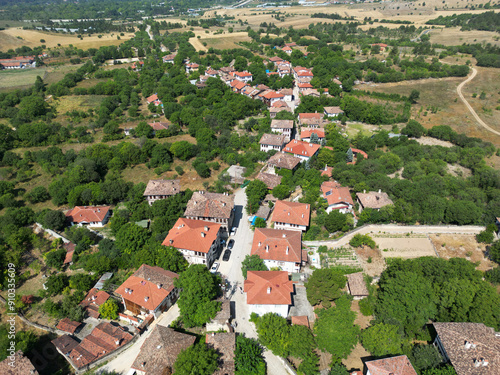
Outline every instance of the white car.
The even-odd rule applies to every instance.
[[[236,233],[237,227],[232,227],[230,234],[232,236],[234,236]]]
[[[216,262],[214,262],[210,270],[211,273],[216,273],[220,265],[220,263]]]

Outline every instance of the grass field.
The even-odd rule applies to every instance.
[[[490,43],[496,45],[500,45],[500,34],[493,32],[476,30],[468,31],[460,31],[460,28],[456,27],[457,28],[440,28],[429,31],[428,34],[431,38],[431,42],[441,44],[448,46],[455,45],[478,43]]]
[[[4,89],[8,89],[10,90],[21,86],[24,87],[30,86],[34,84],[37,76],[43,77],[41,78],[44,79],[47,73],[47,68],[41,68],[37,69],[27,68],[28,69],[12,70],[4,70],[0,71],[0,90]]]
[[[64,96],[57,99],[55,103],[57,110],[58,114],[63,114],[69,111],[77,110],[82,111],[86,111],[92,108],[97,108],[101,102],[106,96],[102,95],[84,95],[80,96]]]

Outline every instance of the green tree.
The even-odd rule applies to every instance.
[[[336,300],[336,306],[331,308],[318,311],[318,318],[314,326],[314,331],[316,335],[316,341],[319,348],[332,354],[332,363],[337,363],[346,358],[357,344],[361,328],[353,323],[357,314],[350,310],[351,302],[348,296],[343,296]]]
[[[187,261],[179,250],[173,247],[165,246],[158,244],[158,249],[156,257],[156,265],[166,270],[178,273],[185,271],[189,265]]]
[[[444,361],[438,350],[434,345],[415,345],[412,350],[413,363],[417,370],[422,371],[437,367]]]
[[[256,254],[252,255],[246,255],[245,259],[242,262],[242,268],[241,266],[242,273],[245,279],[247,278],[247,272],[250,271],[267,271],[268,269],[263,260]]]
[[[253,224],[255,228],[266,228],[267,225],[265,220],[263,218],[257,217],[255,220],[254,224]]]
[[[236,370],[236,375],[266,375],[266,364],[262,355],[263,349],[256,340],[240,335],[236,336],[236,346],[234,359]]]
[[[418,100],[420,96],[420,92],[419,91],[414,89],[415,90],[412,90],[409,96],[411,103],[417,103]]]
[[[289,186],[282,184],[280,184],[275,187],[274,187],[272,191],[272,195],[278,199],[281,200],[288,198],[290,195],[290,191],[291,193]]]
[[[339,231],[343,228],[347,220],[347,216],[339,211],[340,210],[333,210],[326,216],[325,221],[325,228],[331,233]]]
[[[127,254],[132,254],[140,250],[147,242],[150,237],[150,232],[145,228],[139,226],[133,223],[125,223],[120,229],[116,235],[116,246],[120,249]]]
[[[51,295],[55,295],[60,294],[63,290],[65,288],[68,286],[68,277],[64,274],[59,274],[55,275],[51,275],[44,284],[48,294]]]
[[[184,161],[188,160],[194,156],[195,155],[193,151],[193,145],[190,143],[186,141],[179,141],[174,143],[173,143],[171,147],[170,148],[170,152],[172,152],[174,156]]]
[[[46,115],[49,111],[50,107],[47,103],[42,96],[36,95],[29,96],[25,96],[21,101],[19,105],[19,110],[17,114],[17,119],[22,122],[30,122],[42,116]]]
[[[199,264],[189,266],[186,271],[182,272],[179,278],[174,281],[174,285],[181,290],[178,302],[181,318],[186,327],[201,326],[214,318],[221,305],[215,300],[220,290],[218,285],[220,280],[216,275],[211,274],[205,265]]]
[[[422,371],[422,375],[457,375],[455,369],[450,365],[445,365],[440,367]]]
[[[345,287],[347,280],[343,273],[337,270],[325,268],[320,269],[315,269],[306,284],[307,299],[312,306],[317,305],[321,303],[324,307],[331,307],[331,302],[338,298],[342,295],[341,289]]]
[[[251,181],[246,188],[247,204],[247,211],[253,215],[258,210],[260,203],[265,197],[268,191],[268,189],[265,183],[261,181],[256,179]]]
[[[391,324],[378,323],[362,331],[361,338],[362,343],[365,349],[369,351],[373,356],[380,357],[390,355],[402,354],[403,338],[399,327]]]
[[[48,210],[45,214],[43,218],[43,225],[45,228],[57,230],[61,230],[65,227],[66,223],[66,217],[63,212],[56,210]]]
[[[349,375],[349,372],[345,366],[341,363],[334,363],[330,369],[329,375]]]
[[[263,345],[273,352],[277,356],[285,357],[289,355],[290,335],[290,328],[285,318],[273,313],[268,313],[258,318],[256,325],[259,341]]]
[[[57,268],[55,269],[61,270],[66,254],[66,250],[64,249],[60,249],[51,252],[46,255],[45,262],[48,267]]]
[[[420,123],[415,120],[410,120],[405,127],[405,128],[402,129],[401,133],[409,137],[418,138],[419,138],[426,134],[426,130]]]
[[[219,356],[214,349],[208,347],[203,343],[198,343],[182,351],[178,356],[174,364],[174,372],[178,375],[212,375],[217,368],[217,361]]]
[[[100,306],[99,307],[99,314],[100,312],[102,318],[105,319],[114,320],[118,319],[118,315],[119,307],[117,303],[114,299],[108,299],[107,301]]]
[[[135,136],[140,138],[141,137],[151,138],[154,137],[154,130],[149,124],[144,121],[141,121],[137,126],[134,131],[135,132]]]

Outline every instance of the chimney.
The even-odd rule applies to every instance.
[[[304,218],[304,214],[300,215],[303,217],[301,218]]]
[[[270,294],[271,292],[271,287],[268,287],[267,290],[267,294]]]
[[[208,226],[204,226],[204,229],[207,233],[209,231],[209,227]]]
[[[288,212],[288,216],[290,216],[290,212]]]
[[[203,232],[201,232],[201,237],[205,238],[204,237],[207,235]]]
[[[481,364],[483,367],[488,366],[489,362],[487,361],[483,358],[482,357]]]
[[[269,253],[269,247],[267,244],[265,249],[267,253],[268,251]]]
[[[158,289],[161,289],[162,285],[163,284],[158,283],[157,286]]]
[[[286,249],[286,255],[290,254],[289,253],[289,246],[287,246]]]
[[[380,190],[379,188],[378,193],[381,194],[381,189]]]
[[[170,246],[171,245],[173,244],[173,240],[171,238],[169,241]]]
[[[226,203],[224,202],[222,202],[222,206],[225,207]]]
[[[258,246],[262,246],[260,245],[262,244],[260,240],[258,243]]]
[[[283,233],[282,236],[284,238],[286,238],[286,233]]]
[[[162,347],[162,346],[160,343],[158,346],[157,344],[157,349],[161,349]]]
[[[149,297],[147,296],[146,297],[145,295],[144,300],[146,303],[149,299]]]
[[[115,341],[115,343],[118,347],[120,344],[120,340],[119,339]]]
[[[482,361],[481,363],[481,361],[476,359],[475,361],[474,359],[474,365],[476,368],[481,366]]]

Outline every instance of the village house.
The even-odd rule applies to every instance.
[[[156,325],[150,334],[141,346],[140,351],[133,363],[131,368],[136,371],[136,375],[149,375],[172,374],[175,362],[179,354],[184,350],[192,346],[196,340],[196,336],[176,331],[173,329],[160,325]]]
[[[340,109],[341,108],[337,106],[333,106],[331,107],[324,107],[324,114],[330,118],[337,118],[341,115],[344,114],[344,111]]]
[[[285,77],[286,75],[290,75],[291,73],[291,69],[289,64],[279,64],[277,67],[277,72],[281,78]]]
[[[209,269],[217,256],[221,247],[221,224],[198,220],[179,218],[166,237],[162,244],[165,246],[172,246],[179,250],[190,264],[205,264]]]
[[[338,85],[340,88],[341,90],[343,86],[342,87],[342,83],[338,78],[334,78],[333,80],[332,78],[333,83]]]
[[[277,56],[273,56],[275,57],[272,57],[268,60],[271,62],[275,65],[281,64],[284,60],[281,58]]]
[[[247,85],[246,83],[235,79],[236,80],[231,81],[230,83],[230,87],[231,87],[233,92],[240,93]]]
[[[260,146],[260,151],[265,151],[265,152],[273,150],[279,151],[283,151],[282,150],[286,142],[286,138],[285,135],[281,134],[272,134],[264,133],[259,142]]]
[[[284,99],[284,95],[280,93],[275,91],[269,90],[268,92],[261,96],[261,97],[263,101],[268,107],[272,106],[275,102],[280,101]]]
[[[229,74],[236,71],[236,69],[235,68],[231,66],[226,66],[228,67],[223,67],[219,69],[219,73],[222,74]]]
[[[157,94],[154,94],[146,98],[148,105],[151,104],[155,104],[153,105],[158,106],[162,105],[162,103],[160,99],[159,99]]]
[[[51,342],[55,347],[58,352],[64,357],[66,358],[73,349],[79,345],[79,342],[75,340],[76,339],[72,336],[67,334],[63,334],[65,335],[60,336],[53,340],[51,340]]]
[[[39,373],[28,358],[23,354],[22,350],[18,350],[14,355],[14,360],[7,358],[0,362],[0,374],[5,375],[39,375]],[[9,364],[13,362],[15,364],[13,367]]]
[[[246,83],[251,82],[253,78],[252,74],[247,71],[243,71],[245,72],[234,72],[232,73],[235,77],[238,80]]]
[[[181,193],[180,184],[180,179],[168,180],[158,179],[160,180],[149,180],[149,181],[143,194],[146,198],[149,205],[151,206],[155,201],[165,199],[169,197]]]
[[[302,250],[301,233],[300,231],[273,229],[269,228],[256,228],[251,251],[251,255],[258,255],[264,262],[268,269],[278,267],[283,271],[290,273],[296,273],[300,272],[300,268],[306,263],[307,257]]]
[[[156,134],[157,131],[164,130],[168,130],[169,128],[172,124],[170,121],[154,121],[147,124],[153,129],[153,134]]]
[[[169,63],[174,64],[174,60],[176,56],[176,54],[171,54],[163,56],[162,61],[163,59],[163,63]]]
[[[199,64],[195,63],[187,63],[185,66],[186,72],[187,74],[191,73],[195,71],[198,71],[199,67]]]
[[[294,78],[297,79],[304,77],[308,77],[312,78],[314,76],[311,69],[310,69],[303,67],[298,66],[294,68],[293,69]]]
[[[368,208],[379,211],[382,207],[393,204],[393,201],[389,197],[387,193],[379,191],[377,192],[370,192],[366,193],[366,189],[363,193],[356,193],[357,199],[358,204],[359,202],[359,212],[361,212],[365,209]]]
[[[208,68],[205,72],[206,75],[213,78],[216,78],[218,75],[219,74],[218,71],[214,70],[215,69]]]
[[[133,335],[125,331],[122,326],[116,326],[107,322],[102,322],[93,329],[91,333],[82,340],[78,345],[73,348],[66,358],[67,358],[76,369],[87,369],[90,364],[122,347],[132,340]]]
[[[132,70],[137,71],[141,71],[142,67],[144,66],[144,62],[142,61],[137,61],[139,62],[134,62],[131,67]]]
[[[288,272],[284,271],[247,271],[247,278],[244,282],[244,291],[246,294],[246,299],[250,312],[253,312],[261,316],[267,313],[274,313],[286,318],[288,314],[289,309],[292,304],[292,295],[294,292],[294,285],[293,281],[289,280]]]
[[[495,332],[493,328],[487,326],[482,323],[448,322],[443,323],[433,323],[437,335],[434,341],[434,346],[436,346],[442,355],[446,362],[450,362],[458,375],[485,375],[500,374],[500,332]]]
[[[145,320],[148,315],[152,315],[155,319],[159,317],[162,312],[166,311],[174,304],[178,297],[178,291],[174,286],[174,280],[180,277],[175,272],[168,271],[156,266],[150,266],[143,263],[140,268],[116,289],[115,293],[121,296],[125,311],[125,315],[130,315],[140,318],[139,324]]]
[[[277,153],[271,157],[268,161],[269,166],[279,170],[284,169],[290,170],[294,171],[301,162],[301,159],[293,155],[280,152],[282,153]]]
[[[218,365],[216,370],[212,375],[235,375],[235,364],[234,360],[236,345],[236,335],[233,331],[232,333],[226,332],[212,332],[206,334],[206,338],[205,343],[210,347],[214,349],[220,356],[218,359]]]
[[[284,106],[277,107],[273,105],[269,108],[270,118],[273,119],[275,118],[278,113],[284,111],[289,113],[293,113],[293,111],[288,105]]]
[[[338,210],[344,214],[353,212],[354,203],[352,198],[348,187],[342,187],[338,182],[334,181],[326,181],[322,183],[321,188],[323,198],[327,201],[328,205],[325,212],[329,213],[334,210]]]
[[[75,206],[74,208],[68,211],[65,215],[67,219],[72,225],[76,225],[80,226],[87,225],[93,227],[101,227],[105,225],[108,221],[111,215],[110,206]]]
[[[110,297],[110,295],[104,291],[98,289],[94,287],[94,288],[90,289],[85,298],[81,301],[79,305],[82,306],[88,315],[93,318],[99,318],[100,314],[99,311],[99,307],[107,301]]]
[[[293,90],[291,89],[282,89],[278,91],[278,92],[284,96],[283,99],[285,101],[292,101],[293,99]]]
[[[286,142],[290,142],[292,136],[293,126],[293,120],[279,120],[273,119],[271,122],[271,132],[285,135],[285,140]]]
[[[73,242],[63,243],[63,249],[67,250],[66,251],[65,259],[64,260],[63,265],[72,265],[73,263],[73,257],[76,246],[76,244],[72,243]]]
[[[305,90],[309,89],[313,89],[313,87],[310,83],[306,82],[304,83],[297,83],[297,86],[299,90],[299,93],[303,93]]]
[[[316,134],[317,138],[319,142],[323,141],[325,138],[325,132],[323,128],[301,128],[300,138],[303,141],[310,143],[311,138],[312,134]]]
[[[327,165],[326,164],[323,170],[322,169],[321,176],[323,176],[332,177],[333,167],[331,167]]]
[[[192,193],[192,197],[188,203],[184,215],[187,219],[201,220],[221,224],[221,228],[226,231],[232,227],[234,216],[234,195],[229,195],[226,193],[221,194],[217,193],[213,193],[202,191]]]
[[[59,321],[57,326],[55,327],[58,329],[62,331],[66,332],[70,334],[74,334],[79,328],[81,326],[80,322],[73,321],[67,318],[63,318],[63,319]]]
[[[299,113],[298,119],[300,127],[301,126],[305,126],[309,127],[314,128],[320,127],[324,123],[323,120],[323,115],[320,113]]]
[[[284,149],[284,152],[292,154],[298,158],[300,158],[302,162],[307,161],[319,151],[320,145],[297,140],[293,140],[287,144]]]
[[[413,367],[410,361],[406,355],[397,356],[365,362],[365,365],[367,369],[366,375],[388,375],[392,374],[397,375],[417,375],[417,373]]]
[[[269,173],[259,172],[259,173],[256,178],[256,179],[261,181],[265,183],[268,189],[272,190],[273,189],[281,183],[282,177],[282,176],[274,174]]]
[[[382,52],[386,50],[388,46],[387,44],[381,43],[376,43],[369,45],[372,47],[376,46],[380,47],[380,51]]]
[[[232,318],[231,313],[231,303],[229,299],[221,298],[217,301],[221,301],[221,310],[217,312],[216,316],[212,320],[206,324],[206,328],[207,332],[214,331],[214,332],[229,331],[233,329],[230,324],[231,318]]]
[[[226,85],[230,86],[232,82],[236,80],[233,76],[223,74],[225,75],[221,75],[221,79]]]
[[[317,89],[311,88],[306,88],[300,92],[300,96],[308,96],[318,98],[322,95],[321,94]]]
[[[288,47],[290,46],[286,46],[282,48],[282,51],[288,54],[289,55],[291,55],[292,51],[293,51],[292,48]]]
[[[303,203],[278,200],[275,205],[271,220],[274,224],[274,228],[277,229],[301,231],[305,232],[309,226],[310,214],[310,205]]]
[[[17,69],[32,68],[36,67],[36,61],[34,56],[17,56],[19,57],[15,57],[8,59],[0,59],[0,69]]]
[[[346,275],[347,279],[347,284],[349,293],[353,296],[354,300],[359,300],[369,296],[369,292],[362,272],[358,272]]]

